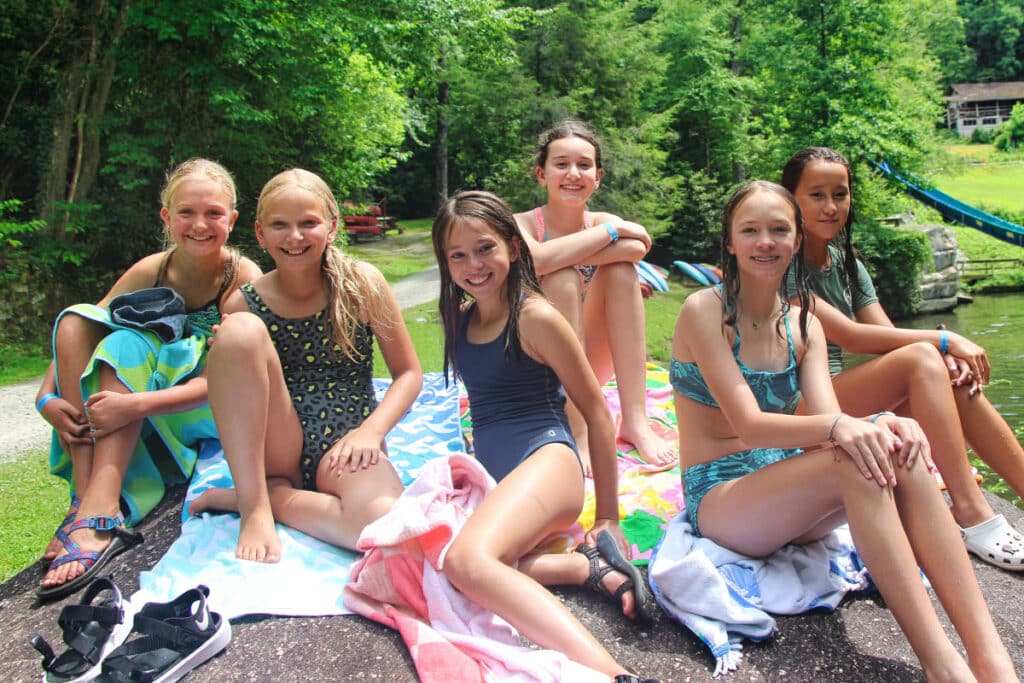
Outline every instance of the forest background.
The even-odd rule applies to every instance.
[[[544,201],[530,173],[536,133],[568,115],[590,121],[602,135],[607,168],[595,206],[643,223],[656,235],[658,252],[693,261],[717,261],[718,216],[726,193],[744,178],[777,178],[784,159],[802,146],[821,144],[835,147],[857,162],[859,216],[880,216],[898,210],[895,191],[868,170],[864,158],[884,158],[902,169],[925,175],[939,162],[946,86],[954,82],[1024,80],[1024,0],[570,0],[378,0],[371,2],[232,0],[213,4],[192,0],[6,0],[0,24],[0,343],[44,345],[55,313],[70,302],[97,299],[128,264],[161,247],[157,194],[169,167],[193,155],[216,158],[236,174],[241,225],[249,225],[261,183],[282,169],[299,165],[323,175],[340,199],[367,202],[387,197],[389,214],[424,217],[456,189],[485,188],[499,193],[518,211]],[[924,252],[922,238],[865,221],[858,238],[878,281],[886,308],[900,315],[917,304],[908,293]],[[243,251],[257,257],[250,231],[239,230]]]

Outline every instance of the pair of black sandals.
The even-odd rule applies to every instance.
[[[64,606],[58,620],[67,649],[58,655],[38,633],[29,642],[42,655],[43,683],[136,683],[140,681],[155,683],[172,683],[224,649],[231,639],[230,622],[208,608],[209,588],[201,585],[187,590],[169,603],[149,602],[136,611],[123,596],[109,575],[94,580],[85,591],[79,604]]]

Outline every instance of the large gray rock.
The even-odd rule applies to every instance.
[[[359,616],[323,618],[287,618],[249,617],[233,623],[233,641],[223,653],[188,675],[189,682],[271,681],[277,683],[317,680],[416,681],[415,669],[399,634]],[[909,681],[924,680],[915,658],[892,616],[877,596],[848,599],[832,614],[816,613],[778,619],[778,634],[764,643],[746,643],[741,668],[725,680],[739,681]],[[610,603],[587,591],[573,588],[555,591],[617,659],[663,681],[710,681],[714,662],[704,646],[682,626],[662,615],[652,624],[640,628],[621,616]],[[80,596],[40,607],[32,594],[45,566],[39,561],[0,586],[0,681],[39,681],[39,658],[27,643],[30,636],[39,631],[51,642],[61,642],[56,620],[62,606]],[[140,526],[147,542],[112,562],[115,579],[128,595],[138,588],[139,572],[152,567],[179,533],[179,513],[185,491],[180,487],[171,490],[165,500]],[[1020,671],[1024,673],[1024,575],[1009,574],[975,561],[977,575],[1003,638]],[[995,508],[1019,527],[1022,514],[1005,501],[989,496]],[[948,632],[953,633],[945,615],[941,616]]]

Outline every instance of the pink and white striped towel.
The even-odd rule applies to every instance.
[[[608,681],[608,677],[576,663],[557,652],[523,647],[514,628],[502,619],[467,599],[450,584],[441,570],[445,553],[469,516],[495,484],[477,460],[460,454],[428,461],[388,514],[365,528],[357,546],[366,555],[353,565],[344,596],[346,605],[355,612],[400,631],[423,683],[447,683],[495,681]]]

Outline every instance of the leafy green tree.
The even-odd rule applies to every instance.
[[[1024,104],[1018,103],[1012,108],[1010,118],[998,126],[993,142],[997,149],[1005,151],[1016,149],[1024,145]]]
[[[966,43],[976,54],[976,65],[968,74],[969,80],[982,82],[1024,80],[1024,0],[958,0],[959,12],[965,20]]]

